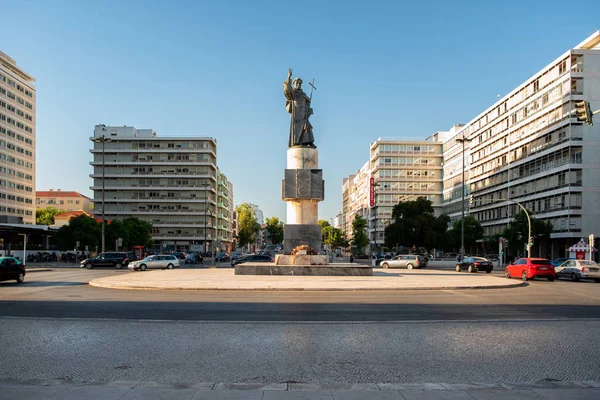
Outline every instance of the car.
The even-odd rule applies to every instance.
[[[203,258],[201,254],[202,253],[188,253],[186,259],[184,260],[184,264],[188,264],[203,263]]]
[[[214,261],[215,260],[217,262],[225,262],[230,261],[230,257],[225,253],[223,252],[219,252],[215,257]]]
[[[555,267],[555,268],[559,266],[565,262],[566,261],[571,259],[569,258],[563,257],[561,258],[557,258],[550,263]]]
[[[172,254],[176,256],[179,260],[185,260],[187,258],[187,254],[183,252],[174,252],[170,254]]]
[[[133,270],[137,270],[144,271],[148,269],[172,269],[180,266],[179,258],[174,254],[159,254],[146,257],[142,260],[136,261],[129,263],[128,268]]]
[[[409,269],[418,268],[423,268],[427,266],[427,261],[424,256],[414,254],[410,255],[399,255],[392,258],[381,261],[381,267],[385,269],[390,268],[405,268]]]
[[[504,271],[505,277],[509,279],[515,277],[519,277],[525,281],[538,277],[547,278],[549,282],[554,280],[556,276],[554,267],[547,258],[519,258],[507,266]]]
[[[573,281],[578,281],[581,279],[592,279],[596,282],[600,282],[600,267],[597,262],[586,260],[565,260],[562,264],[555,268],[556,278],[569,278]]]
[[[250,254],[231,261],[231,266],[233,266],[247,262],[274,262],[273,258],[267,255]]]
[[[120,269],[128,265],[129,259],[127,253],[123,252],[104,252],[106,253],[101,253],[94,257],[89,258],[84,260],[80,262],[80,267],[84,267],[88,269],[92,269],[96,267],[113,267],[117,269]]]
[[[26,273],[26,268],[24,264],[22,264],[20,260],[14,257],[7,256],[5,257],[0,257],[0,281],[16,280],[17,283],[23,283]]]
[[[487,273],[491,273],[493,269],[493,263],[486,258],[482,257],[465,257],[462,261],[456,264],[456,271],[461,272],[462,270],[466,270],[471,273],[479,272],[479,270],[483,270]]]
[[[490,261],[494,262],[499,260],[499,255],[497,254],[488,254],[483,257],[486,258]]]
[[[231,255],[231,259],[232,261],[238,259],[242,256],[241,252],[232,252]]]

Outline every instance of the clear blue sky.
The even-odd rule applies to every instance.
[[[331,219],[341,208],[341,180],[361,167],[368,159],[369,144],[379,138],[425,138],[433,132],[450,128],[453,124],[467,122],[526,79],[600,27],[600,1],[505,1],[492,3],[477,1],[448,2],[354,1],[172,1],[64,1],[0,0],[2,38],[0,48],[37,79],[37,189],[76,190],[91,197],[90,138],[95,124],[124,125],[155,129],[160,136],[209,136],[218,139],[218,165],[234,185],[236,204],[251,202],[259,205],[266,215],[285,219],[285,204],[281,199],[280,183],[285,169],[289,121],[281,86],[289,67],[306,82],[314,77],[318,91],[314,94],[312,122],[326,184],[326,199],[320,204],[320,219]]]

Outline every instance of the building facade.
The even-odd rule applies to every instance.
[[[36,125],[36,89],[34,83],[35,79],[20,68],[13,59],[0,51],[0,215],[5,222],[22,222],[26,224],[35,224],[35,210],[36,206],[35,195],[35,147]]]
[[[596,32],[582,43],[566,52],[466,124],[455,127],[450,139],[444,144],[444,209],[455,220],[462,214],[461,205],[481,222],[486,237],[501,233],[520,208],[515,201],[528,209],[533,217],[550,222],[553,226],[551,249],[534,248],[534,255],[555,257],[564,253],[560,251],[592,233],[600,235],[600,142],[598,125],[590,126],[578,121],[575,114],[575,103],[585,100],[590,102],[592,110],[600,109],[600,32]],[[465,145],[465,176],[467,201],[461,202],[461,165],[463,144]],[[457,140],[465,138],[462,144]],[[523,255],[523,249],[517,249]]]
[[[358,172],[343,180],[342,226],[350,233],[353,216],[360,215],[369,219],[372,245],[379,246],[384,238],[381,234],[395,204],[422,196],[432,200],[437,213],[447,214],[453,223],[468,214],[474,215],[484,228],[484,237],[493,237],[502,233],[522,205],[533,217],[551,223],[554,228],[547,247],[537,245],[531,255],[547,257],[564,256],[566,248],[591,234],[600,235],[600,121],[591,127],[578,119],[575,112],[575,103],[589,101],[592,111],[600,109],[600,30],[562,55],[466,124],[455,125],[447,132],[436,132],[428,142],[403,141],[391,142],[377,141],[371,145],[371,159]],[[371,204],[368,189],[371,176],[375,184],[375,205]],[[524,249],[514,249],[511,253],[524,254]]]
[[[91,214],[93,209],[93,204],[90,198],[74,191],[63,191],[60,189],[55,190],[51,189],[48,191],[36,191],[36,208],[39,209],[45,208],[50,206],[66,212],[81,210]]]
[[[225,215],[231,215],[233,210],[218,204],[234,204],[224,200],[224,195],[233,196],[233,190],[219,193],[219,182],[227,182],[226,177],[219,172],[217,166],[217,144],[214,138],[159,137],[152,129],[138,129],[126,126],[116,127],[97,125],[94,130],[92,155],[93,175],[94,213],[97,218],[102,218],[103,211],[105,220],[122,219],[132,216],[152,223],[152,237],[154,241],[154,251],[188,251],[194,248],[215,252],[218,244],[227,244],[223,237],[228,237],[218,225],[224,226]]]

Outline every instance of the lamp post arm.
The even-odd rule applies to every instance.
[[[531,248],[530,244],[531,232],[531,221],[529,213],[523,205],[515,200],[507,199],[499,198],[501,199],[478,199],[478,201],[485,200],[492,202],[497,202],[504,201],[512,203],[517,205],[525,212],[528,222],[528,228],[527,249],[527,257],[531,259]]]

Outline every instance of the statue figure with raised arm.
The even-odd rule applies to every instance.
[[[289,147],[298,146],[303,146],[316,147],[314,144],[314,138],[312,128],[309,119],[313,112],[311,107],[312,89],[315,89],[314,85],[309,83],[312,86],[310,98],[302,89],[302,79],[296,77],[292,82],[292,69],[290,68],[288,72],[287,80],[283,82],[283,91],[286,98],[286,109],[291,115],[289,139]]]

